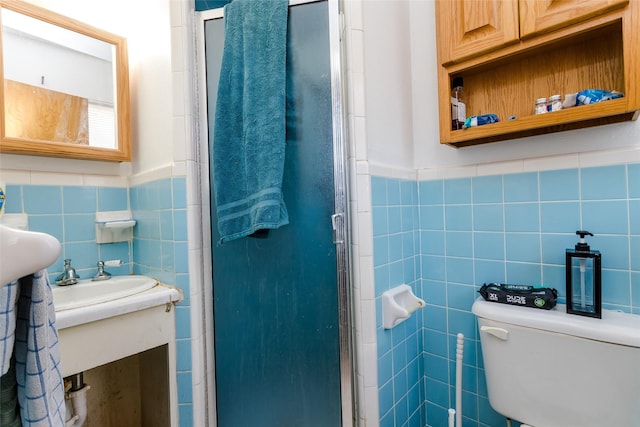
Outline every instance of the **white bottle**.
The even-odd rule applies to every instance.
[[[538,98],[535,103],[535,107],[534,111],[536,115],[541,114],[547,113],[547,98]]]
[[[463,83],[463,77],[457,77],[452,80],[451,89],[451,110],[452,130],[456,130],[463,129],[463,126],[466,119],[466,106],[464,102]]]
[[[561,95],[557,94],[550,96],[548,103],[547,110],[549,112],[553,112],[558,111],[562,109],[562,106]]]

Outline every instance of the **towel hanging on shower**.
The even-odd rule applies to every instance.
[[[225,39],[217,98],[214,129],[213,160],[214,190],[221,243],[253,234],[260,230],[276,229],[288,223],[288,215],[282,194],[282,183],[284,167],[286,138],[286,56],[288,0],[235,0],[224,7]]]

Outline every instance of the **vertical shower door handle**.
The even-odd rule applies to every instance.
[[[344,214],[340,213],[335,214],[331,215],[332,226],[333,232],[333,244],[339,244],[344,243]]]

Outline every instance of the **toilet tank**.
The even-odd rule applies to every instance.
[[[640,426],[640,316],[607,310],[603,310],[602,319],[591,318],[567,314],[564,305],[558,304],[552,311],[506,305],[477,299],[471,310],[477,317],[489,400],[492,407],[500,414],[536,427],[597,427],[612,426],[629,427]]]

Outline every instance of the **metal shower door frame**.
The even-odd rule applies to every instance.
[[[342,67],[343,50],[342,46],[343,16],[341,0],[289,0],[289,7],[318,2],[327,2],[329,26],[329,48],[331,75],[331,89],[334,177],[334,213],[331,218],[334,230],[334,243],[336,247],[338,298],[339,350],[342,427],[354,427],[357,423],[357,400],[355,384],[355,347],[353,331],[353,304],[351,288],[349,223],[348,206],[346,127],[344,99],[344,71]],[[216,410],[214,348],[213,328],[206,325],[213,325],[212,258],[211,225],[207,219],[211,217],[210,204],[207,103],[206,101],[205,21],[223,18],[223,7],[196,13],[195,26],[195,43],[197,50],[195,55],[197,111],[196,127],[199,180],[202,214],[200,219],[202,228],[203,276],[200,282],[201,306],[204,335],[201,345],[206,351],[201,376],[205,381],[201,386],[204,395],[207,425],[215,427],[217,423]]]

